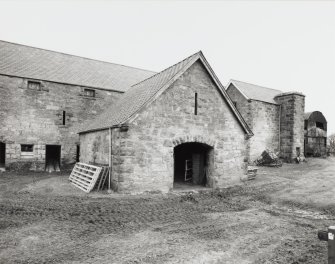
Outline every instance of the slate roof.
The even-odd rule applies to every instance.
[[[227,86],[228,90],[231,83],[232,84],[248,99],[260,101],[275,104],[277,104],[274,99],[275,96],[281,93],[282,93],[282,91],[256,85],[240,81],[234,80],[230,80],[230,81]]]
[[[0,41],[0,74],[56,82],[112,90],[123,92],[132,85],[152,76],[155,72],[140,69],[81,57],[66,54],[18,44],[2,41]]]
[[[80,132],[90,131],[108,128],[114,126],[121,124],[125,122],[143,106],[149,100],[169,81],[186,65],[196,57],[197,53],[164,70],[145,80],[134,85],[114,104],[109,108],[102,114],[90,122],[87,122],[83,127],[83,131]]]
[[[225,99],[240,123],[247,134],[252,135],[252,132],[242,117],[236,109],[226,92],[207,62],[201,51],[196,53],[176,64],[152,76],[147,79],[132,86],[118,101],[99,116],[83,125],[79,133],[89,132],[93,131],[106,129],[110,127],[114,127],[125,123],[135,116],[143,107],[151,103],[156,98],[176,80],[195,62],[200,59],[208,70],[214,80],[218,86]]]

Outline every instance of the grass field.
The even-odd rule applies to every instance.
[[[173,192],[167,195],[153,194],[130,196],[102,193],[85,194],[68,183],[68,174],[29,173],[25,174],[6,173],[0,174],[0,263],[234,263],[238,264],[249,263],[301,263],[320,264],[327,263],[327,243],[317,240],[317,231],[334,224],[335,216],[335,158],[310,159],[305,164],[285,164],[280,168],[259,168],[256,180],[245,183],[240,186],[218,191],[200,191],[196,193],[187,193]]]

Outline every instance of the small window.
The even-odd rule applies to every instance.
[[[194,111],[194,115],[197,115],[198,113],[198,93],[195,93],[195,100]]]
[[[95,90],[93,89],[84,89],[84,95],[90,97],[95,97]]]
[[[237,106],[237,102],[235,101],[233,101],[233,103],[236,109]]]
[[[40,91],[41,89],[41,84],[40,82],[32,81],[28,81],[27,85],[28,89]]]
[[[27,145],[29,144],[21,144],[21,152],[33,152],[33,146],[35,145],[29,145],[31,144]]]
[[[325,136],[324,141],[324,146],[327,147],[327,138]]]
[[[66,111],[63,111],[63,113],[62,124],[65,125],[66,123]]]
[[[316,122],[316,127],[322,129],[324,129],[324,127],[323,123],[319,122]]]

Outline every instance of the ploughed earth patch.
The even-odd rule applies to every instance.
[[[335,158],[309,159],[306,164],[285,164],[280,168],[259,167],[256,179],[242,184],[236,187],[220,190],[162,194],[146,194],[134,196],[100,193],[86,194],[68,183],[68,173],[30,173],[26,174],[6,173],[0,174],[0,263],[240,263],[327,263],[327,243],[318,240],[316,232],[334,224],[335,216],[335,176]]]

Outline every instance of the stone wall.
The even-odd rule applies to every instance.
[[[327,131],[324,130],[320,128],[316,127],[315,121],[309,120],[307,130],[305,130],[304,137],[305,156],[325,156],[327,153],[327,144],[326,146],[327,138]]]
[[[166,192],[173,188],[174,174],[174,160],[173,155],[174,147],[187,142],[199,142],[214,148],[210,155],[214,164],[209,174],[208,186],[213,188],[226,187],[240,183],[240,179],[245,177],[247,163],[248,150],[245,132],[204,68],[200,62],[196,62],[158,98],[146,108],[141,110],[136,119],[130,123],[127,131],[116,128],[112,130],[112,181],[114,190],[121,192],[128,192],[159,191]],[[198,114],[194,115],[194,100],[195,92],[198,93]]]
[[[80,145],[82,146],[80,150],[80,162],[88,163],[95,165],[100,165],[109,166],[109,130],[103,130],[101,131],[94,132],[82,134],[80,138]]]
[[[232,101],[236,102],[236,107],[255,135],[250,139],[250,161],[255,161],[265,149],[269,149],[276,152],[279,151],[279,106],[274,104],[253,100],[247,100],[243,94],[231,83],[227,90],[228,94],[232,100]]]
[[[252,117],[251,104],[251,100],[246,99],[242,93],[232,84],[229,84],[231,85],[227,88],[227,92],[234,103],[235,101],[236,107],[250,128],[252,128]]]
[[[254,135],[250,140],[250,156],[251,162],[258,158],[265,149],[270,149],[271,151],[278,152],[279,150],[279,106],[274,104],[253,100],[251,101],[252,123],[251,128],[254,134]]]
[[[74,163],[76,159],[76,148],[79,143],[78,126],[86,120],[90,119],[100,113],[109,104],[115,101],[122,94],[115,92],[99,89],[95,89],[96,93],[96,97],[88,97],[84,95],[83,91],[85,87],[41,81],[41,91],[37,90],[29,89],[27,85],[28,79],[16,77],[0,76],[0,141],[6,143],[6,168],[25,168],[30,169],[43,170],[45,165],[45,145],[61,145],[61,165],[66,166]],[[33,154],[26,156],[21,153],[21,144],[34,144]],[[65,111],[66,122],[63,126],[63,111]]]
[[[299,151],[302,156],[304,152],[304,120],[305,98],[303,94],[295,92],[290,92],[281,94],[275,97],[276,102],[281,105],[280,126],[280,153],[281,157],[288,162],[290,162],[297,157]]]
[[[309,115],[307,120],[305,119],[304,133],[305,153],[306,156],[325,156],[327,153],[327,144],[326,146],[327,138],[327,122],[325,118],[322,113],[318,111],[315,111]],[[316,122],[321,123],[322,127],[316,125]]]

